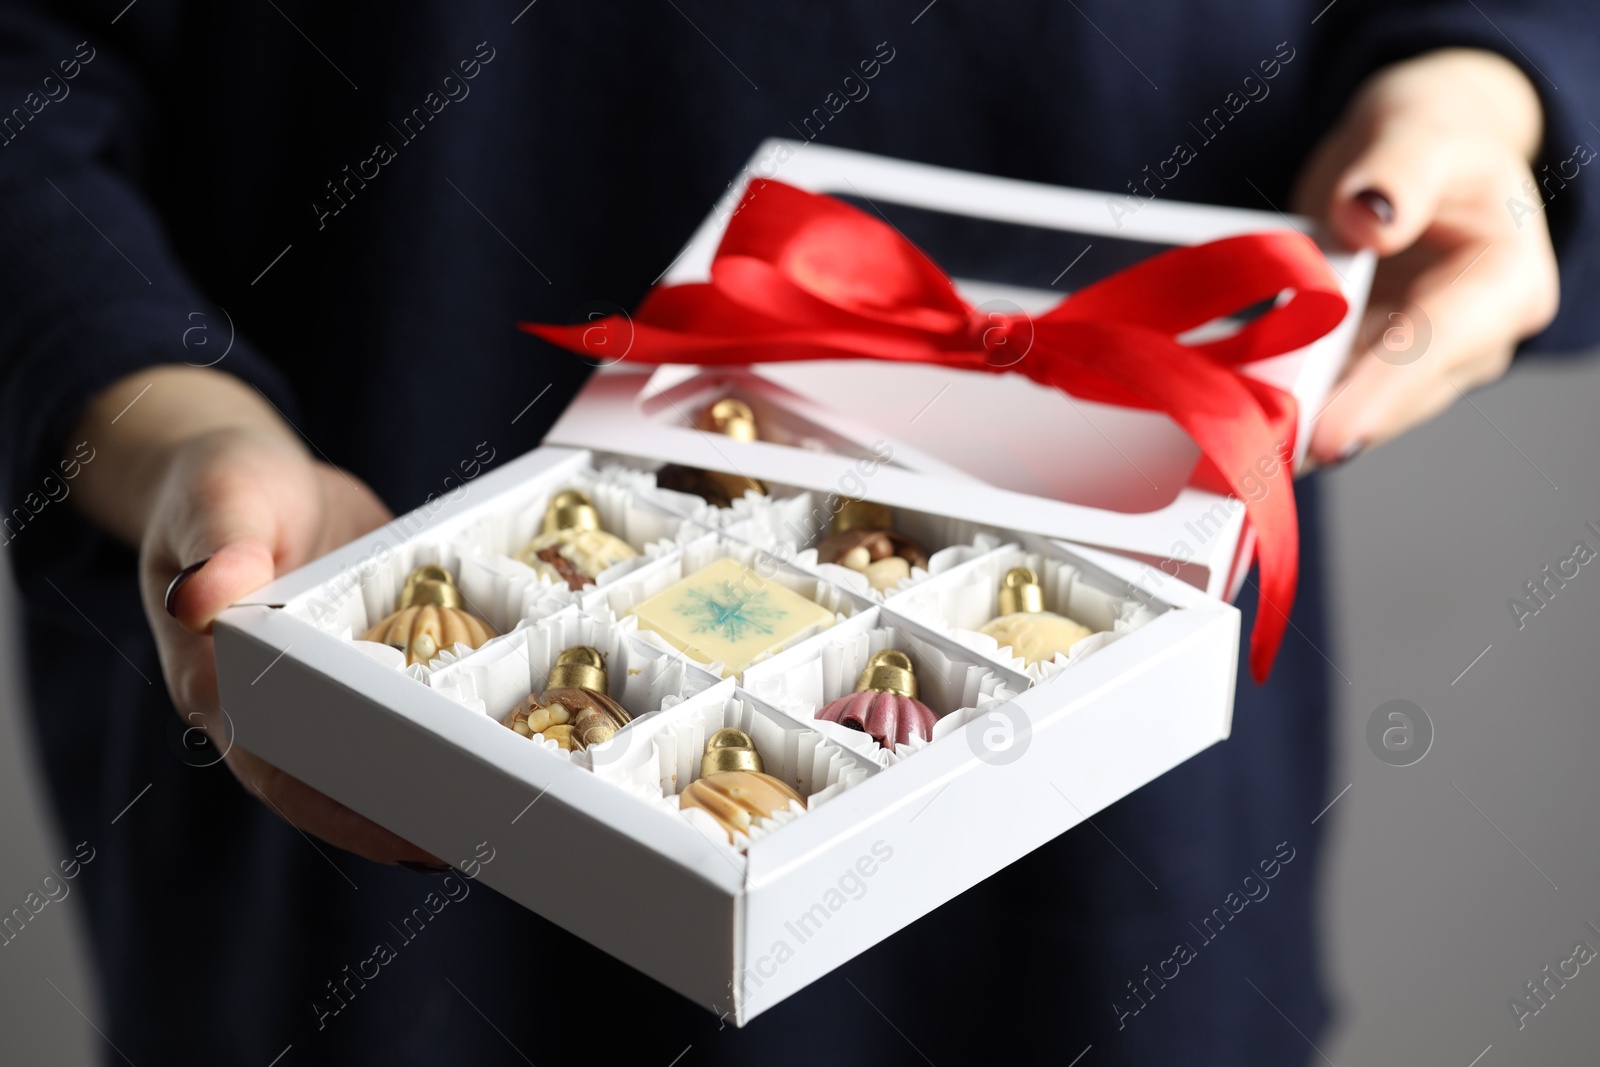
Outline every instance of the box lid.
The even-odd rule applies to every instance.
[[[748,368],[614,365],[597,374],[553,428],[548,441],[726,471],[815,490],[852,493],[851,471],[869,483],[863,494],[896,506],[926,509],[934,500],[946,514],[1107,549],[1166,568],[1219,598],[1235,590],[1249,556],[1240,552],[1245,510],[1236,500],[1186,484],[1200,454],[1188,436],[1166,415],[1087,402],[1035,384],[1024,377],[863,360],[759,364]],[[1281,214],[1159,200],[1126,202],[1128,198],[951,170],[801,142],[765,141],[661,279],[665,285],[705,280],[728,221],[752,176],[772,179],[857,202],[897,226],[950,271],[968,301],[1039,313],[1102,274],[1169,247],[1288,226],[1319,238],[1311,221]],[[1251,365],[1245,373],[1291,391],[1299,401],[1299,452],[1355,337],[1375,262],[1370,254],[1323,249],[1351,307],[1337,329],[1303,349]],[[809,429],[796,444],[712,439],[691,426],[697,409],[730,390]],[[1042,264],[1061,264],[1052,281]]]

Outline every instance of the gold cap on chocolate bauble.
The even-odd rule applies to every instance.
[[[396,611],[401,611],[412,606],[436,605],[443,608],[460,609],[463,605],[463,599],[451,575],[445,568],[432,564],[416,567],[407,578],[399,595]]]
[[[999,616],[1019,613],[1038,613],[1044,611],[1043,591],[1034,570],[1024,567],[1010,569],[1002,579],[998,595]]]
[[[754,413],[747,404],[730,396],[717,401],[704,410],[695,425],[703,431],[720,433],[740,442],[751,442],[759,439]]]
[[[594,647],[581,645],[568,648],[559,654],[547,678],[546,689],[576,688],[603,694],[608,693],[608,679],[603,656]]]
[[[859,677],[854,692],[859,693],[872,691],[896,694],[912,698],[917,696],[918,688],[911,660],[905,653],[891,649],[885,649],[873,654]]]
[[[729,728],[716,731],[708,740],[701,767],[702,777],[726,771],[744,771],[763,772],[762,762],[749,735],[738,729]]]
[[[568,529],[591,530],[601,530],[598,513],[589,497],[580,490],[568,489],[557,493],[549,502],[542,524],[542,532],[546,534]]]
[[[830,524],[831,533],[841,533],[862,529],[877,530],[890,530],[893,526],[893,512],[887,505],[856,499],[847,499],[842,501]]]

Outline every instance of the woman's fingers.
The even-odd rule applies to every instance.
[[[1387,440],[1439,414],[1460,399],[1471,384],[1458,382],[1437,366],[1393,365],[1368,352],[1357,357],[1315,424],[1311,451],[1318,464],[1326,466]],[[1510,356],[1510,346],[1505,347],[1500,355],[1486,351],[1481,359],[1487,365]]]
[[[1381,259],[1362,330],[1340,381],[1314,423],[1309,450],[1313,462],[1327,466],[1434,417],[1470,389],[1501,376],[1519,342],[1549,324],[1559,292],[1554,256],[1543,217],[1513,218],[1507,200],[1525,197],[1524,187],[1531,179],[1528,162],[1541,140],[1542,116],[1538,95],[1519,69],[1497,56],[1466,48],[1430,53],[1386,68],[1370,78],[1301,173],[1294,201],[1296,210],[1322,218],[1339,241],[1351,247],[1374,250]]]
[[[305,550],[321,517],[312,463],[296,445],[275,435],[215,434],[178,451],[162,485],[142,553],[147,570],[147,605],[152,615],[164,611],[192,634],[206,634],[218,612],[275,578],[280,566]]]
[[[1466,49],[1438,51],[1387,69],[1366,83],[1337,126],[1317,150],[1299,181],[1296,209],[1325,219],[1336,236],[1352,247],[1373,249],[1385,258],[1407,248],[1431,230],[1463,182],[1503,172],[1508,164],[1524,165],[1539,144],[1542,115],[1537,94],[1519,69],[1498,56]]]
[[[1375,136],[1361,141],[1351,157],[1344,161],[1333,181],[1324,213],[1336,237],[1350,247],[1372,249],[1382,256],[1390,256],[1412,245],[1433,221],[1452,177],[1478,162],[1458,139],[1445,142],[1419,135],[1410,121],[1398,120],[1383,126]]]
[[[1323,163],[1330,172],[1320,183],[1327,190],[1324,202],[1308,205],[1324,215],[1335,236],[1350,247],[1372,249],[1384,258],[1401,253],[1429,235],[1437,236],[1440,222],[1467,209],[1475,228],[1497,228],[1495,219],[1475,217],[1499,207],[1504,198],[1516,191],[1516,175],[1527,167],[1495,138],[1468,130],[1442,135],[1435,118],[1426,114],[1385,115],[1381,110],[1352,120],[1357,124],[1337,140],[1341,148],[1330,153]]]
[[[209,634],[213,620],[221,611],[253,591],[269,583],[275,575],[272,549],[267,541],[253,534],[241,531],[214,546],[196,562],[175,576],[163,598],[163,608],[193,634]]]
[[[290,427],[259,392],[224,373],[187,367],[156,367],[126,377],[95,396],[71,440],[95,439],[105,457],[86,470],[73,498],[83,513],[98,525],[140,548],[140,589],[170,695],[185,728],[203,728],[240,781],[280,815],[310,833],[380,862],[437,863],[431,856],[235,745],[218,699],[211,625],[222,610],[277,577],[382,524],[390,515],[372,491],[346,473],[313,461]]]
[[[1499,240],[1462,243],[1417,271],[1367,312],[1361,344],[1327,408],[1317,418],[1310,449],[1317,462],[1327,464],[1357,449],[1379,444],[1433,417],[1471,388],[1497,379],[1509,364],[1517,339],[1541,327],[1555,307],[1546,295],[1555,283],[1542,281],[1546,269],[1535,250],[1517,240],[1501,236]],[[1409,274],[1413,264],[1403,263],[1398,265]]]
[[[211,627],[220,612],[286,571],[386,521],[388,512],[370,490],[340,471],[314,463],[294,443],[256,432],[216,433],[185,446],[174,459],[147,532],[141,562],[146,606],[168,686],[181,718],[202,728],[226,753],[225,762],[241,783],[277,814],[306,833],[377,862],[439,865],[434,857],[240,747],[232,746],[219,707]]]

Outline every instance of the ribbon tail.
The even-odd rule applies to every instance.
[[[1265,413],[1241,378],[1234,378],[1248,398],[1241,406],[1238,423],[1229,431],[1206,425],[1191,426],[1181,410],[1168,412],[1200,444],[1208,477],[1194,480],[1215,491],[1225,492],[1245,505],[1248,523],[1256,532],[1255,556],[1259,569],[1257,613],[1250,636],[1249,663],[1252,676],[1259,684],[1267,680],[1288,626],[1298,583],[1298,518],[1293,482],[1293,448],[1294,400],[1284,393],[1273,399],[1288,410],[1289,438],[1285,438],[1275,428],[1283,423],[1269,414],[1274,405],[1268,401]],[[1271,477],[1262,477],[1263,461],[1272,472]]]
[[[1256,552],[1260,578],[1256,619],[1252,630],[1249,661],[1252,676],[1259,684],[1266,681],[1281,645],[1294,603],[1298,579],[1298,520],[1291,473],[1285,466],[1274,479],[1281,483],[1269,489],[1269,496],[1250,509],[1250,520],[1256,531]],[[1264,508],[1266,501],[1275,498],[1279,503]]]
[[[1155,332],[1091,322],[1051,323],[1038,334],[1041,342],[1017,368],[1036,381],[1072,394],[1122,392],[1138,398],[1142,405],[1166,413],[1196,442],[1210,468],[1220,475],[1226,492],[1243,504],[1256,534],[1260,605],[1251,635],[1249,658],[1252,676],[1259,682],[1266,680],[1287,627],[1298,577],[1298,526],[1292,479],[1292,442],[1283,439],[1293,432],[1295,404],[1292,395],[1241,376],[1190,347]]]
[[[1259,566],[1258,612],[1251,635],[1249,660],[1252,676],[1258,682],[1265,682],[1282,641],[1295,598],[1298,579],[1298,515],[1293,493],[1292,458],[1284,462],[1272,461],[1280,468],[1272,479],[1254,483],[1242,485],[1243,480],[1226,477],[1220,464],[1228,460],[1204,455],[1189,483],[1195,487],[1233,496],[1245,504],[1248,522],[1256,531],[1255,559]],[[1266,503],[1275,496],[1281,503]]]
[[[1297,430],[1297,406],[1293,395],[1251,378],[1240,376],[1237,381],[1253,394],[1266,419],[1274,450],[1268,461],[1272,476],[1259,481],[1262,455],[1257,457],[1255,469],[1219,466],[1218,459],[1205,455],[1191,477],[1190,484],[1213,491],[1230,493],[1246,503],[1250,521],[1257,533],[1256,555],[1260,570],[1257,617],[1251,640],[1250,667],[1256,681],[1265,682],[1292,610],[1298,578],[1298,521],[1293,489],[1294,440]],[[1263,517],[1263,506],[1250,507],[1251,497],[1275,495],[1287,500],[1290,537],[1268,535],[1262,528],[1263,521],[1283,522],[1282,517]],[[1242,477],[1234,478],[1223,472],[1228,469],[1243,470]],[[1265,622],[1275,622],[1275,633],[1263,629]]]

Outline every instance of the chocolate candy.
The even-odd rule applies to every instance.
[[[742,499],[747,491],[753,491],[760,495],[767,495],[768,489],[762,482],[739,474],[707,470],[670,463],[656,472],[656,482],[659,487],[697,496],[716,507],[729,507],[734,500]],[[717,401],[704,410],[696,421],[696,428],[708,433],[720,433],[734,440],[744,442],[760,440],[754,412],[742,401],[729,397]]]
[[[905,653],[886,648],[872,655],[858,679],[854,692],[830,703],[816,714],[817,719],[833,722],[868,734],[881,745],[892,750],[897,745],[908,743],[914,736],[926,741],[931,740],[936,716],[926,705],[916,699],[918,688],[911,661]]]
[[[608,679],[603,656],[591,646],[574,646],[561,652],[548,676],[546,689],[523,699],[502,719],[502,724],[525,737],[540,737],[556,741],[565,750],[581,750],[608,740],[632,719],[630,713],[608,695]]]
[[[462,597],[449,571],[432,564],[416,567],[408,577],[399,596],[396,611],[370,628],[361,639],[387,645],[405,653],[406,665],[430,662],[440,651],[461,643],[475,649],[496,634],[485,622],[464,610]]]
[[[818,562],[839,564],[867,575],[871,587],[881,591],[893,589],[910,574],[912,567],[927,569],[928,555],[918,542],[893,530],[893,512],[887,506],[862,500],[845,500],[830,523],[830,533],[817,544]]]
[[[755,818],[768,818],[776,811],[787,809],[790,801],[805,802],[795,789],[763,771],[763,765],[750,737],[742,731],[730,728],[717,731],[708,739],[699,777],[679,795],[680,808],[700,808],[712,816],[727,832],[731,844],[736,832],[747,834]]]
[[[541,533],[518,552],[517,559],[554,580],[562,582],[574,591],[581,590],[607,568],[639,554],[631,545],[601,528],[598,512],[587,495],[578,490],[570,489],[556,493],[549,503],[543,520]]]
[[[1003,578],[999,592],[999,616],[980,627],[980,632],[994,638],[1003,647],[1009,647],[1013,655],[1022,658],[1028,666],[1053,659],[1057,653],[1065,653],[1080,640],[1091,635],[1093,631],[1072,619],[1044,610],[1043,591],[1033,570],[1023,567],[1009,570]]]
[[[754,660],[787,645],[805,631],[833,624],[834,614],[805,597],[763,577],[726,556],[640,603],[632,612],[642,628],[652,630],[699,662],[721,661],[729,674],[739,673]]]

